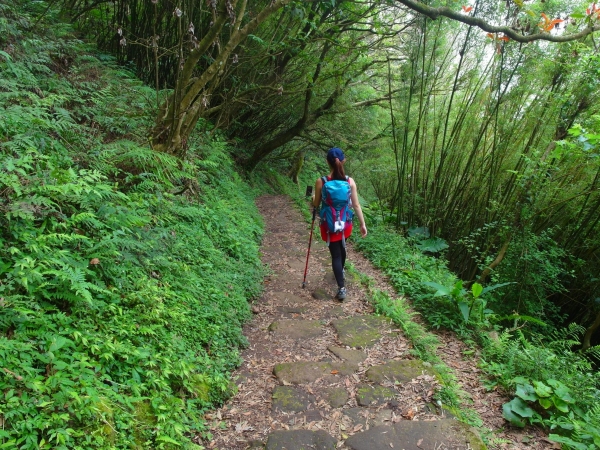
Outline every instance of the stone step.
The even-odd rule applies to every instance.
[[[477,434],[473,433],[468,426],[455,420],[446,419],[434,421],[415,421],[403,420],[391,425],[380,425],[349,437],[345,442],[345,446],[350,450],[388,450],[392,449],[405,450],[443,449],[462,450],[485,450],[485,446]]]
[[[381,383],[388,381],[402,383],[406,383],[422,375],[427,375],[434,376],[434,373],[430,365],[426,366],[421,360],[390,360],[384,364],[370,367],[366,372],[365,375],[368,380],[374,383]]]
[[[367,355],[364,351],[360,350],[347,349],[342,347],[333,346],[329,346],[327,351],[329,351],[339,358],[343,360],[357,365],[363,362],[367,357]]]
[[[280,383],[285,384],[303,384],[310,383],[320,378],[333,381],[339,381],[340,377],[350,375],[358,369],[358,365],[347,362],[323,362],[302,361],[298,362],[277,364],[272,371]]]
[[[391,327],[391,321],[380,316],[368,315],[360,315],[332,321],[332,323],[338,335],[338,339],[341,345],[358,348],[367,348],[373,345],[381,339],[385,331],[389,331]]]
[[[393,400],[397,392],[392,388],[381,386],[373,386],[366,384],[360,384],[357,387],[356,398],[358,405],[367,407],[368,406],[378,406],[386,403],[391,400]]]
[[[299,388],[291,386],[275,386],[272,396],[272,411],[275,412],[294,413],[306,411],[310,405],[315,403],[315,397]]]
[[[284,339],[303,340],[321,336],[325,332],[322,322],[318,320],[282,320],[270,323],[269,330],[275,338]]]
[[[304,430],[278,430],[269,435],[266,445],[266,450],[335,450],[337,442],[337,440],[323,430],[314,431]]]

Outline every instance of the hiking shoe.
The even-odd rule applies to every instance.
[[[346,298],[346,288],[344,287],[340,287],[335,297],[335,299],[342,301],[343,300]]]

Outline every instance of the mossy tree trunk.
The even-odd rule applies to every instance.
[[[296,153],[292,165],[288,174],[294,183],[298,184],[299,180],[298,178],[301,170],[304,164],[304,160],[306,153],[307,149],[307,145],[303,145]]]
[[[262,9],[257,15],[242,27],[242,23],[246,10],[247,0],[242,0],[232,26],[229,38],[211,64],[200,74],[196,73],[197,65],[207,51],[216,41],[227,21],[232,19],[234,9],[238,6],[236,0],[232,3],[227,0],[220,0],[214,10],[214,19],[211,27],[194,49],[182,63],[181,69],[177,77],[174,92],[162,105],[151,134],[152,145],[155,150],[172,154],[181,157],[185,156],[187,145],[187,141],[197,122],[207,111],[209,107],[211,94],[218,84],[229,58],[236,47],[252,33],[275,12],[287,4],[291,0],[275,0]]]

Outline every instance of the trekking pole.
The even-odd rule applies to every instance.
[[[304,275],[302,286],[302,288],[306,288],[306,280],[308,265],[309,258],[312,240],[312,238],[314,226],[316,215],[316,207],[313,207],[313,211],[311,228],[309,241],[306,261]]]

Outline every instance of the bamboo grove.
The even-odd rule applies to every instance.
[[[511,307],[531,315],[550,296],[564,292],[569,294],[553,300],[584,323],[595,314],[599,206],[597,145],[596,141],[599,59],[595,52],[580,42],[559,47],[510,45],[477,35],[470,29],[455,34],[451,41],[443,25],[422,21],[402,51],[410,54],[411,65],[391,67],[390,89],[401,87],[388,108],[392,129],[389,138],[393,151],[387,155],[387,176],[373,177],[373,189],[398,228],[427,226],[431,233],[451,242],[450,265],[464,280],[485,282],[493,271],[503,281],[516,281]],[[527,297],[533,304],[526,308],[519,302]]]

